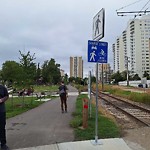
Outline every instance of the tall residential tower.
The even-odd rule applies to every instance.
[[[135,19],[129,20],[126,30],[122,32],[121,36],[117,38],[116,42],[114,43],[112,49],[113,47],[114,65],[114,70],[115,72],[119,71],[121,72],[128,69],[129,71],[132,75],[137,74],[141,77],[142,77],[145,71],[149,74],[150,74],[150,15],[147,15],[143,16],[139,19]]]
[[[83,62],[82,57],[70,57],[70,77],[74,77],[77,78],[75,77],[83,78]]]

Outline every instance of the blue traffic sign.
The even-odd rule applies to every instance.
[[[88,43],[88,62],[94,62],[103,63],[107,63],[108,55],[108,44],[107,42],[93,41],[89,40]]]

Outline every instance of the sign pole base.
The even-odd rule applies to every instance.
[[[103,145],[103,144],[100,139],[99,141],[97,136],[95,136],[95,140],[91,140],[92,145],[96,145],[94,146],[99,145]]]

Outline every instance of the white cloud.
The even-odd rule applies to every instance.
[[[125,28],[129,17],[125,18],[118,17],[115,10],[134,2],[131,0],[127,0],[125,1],[115,0],[112,1],[108,0],[55,0],[55,1],[49,0],[1,0],[0,3],[0,64],[0,69],[2,64],[7,60],[14,60],[19,61],[19,49],[23,52],[31,51],[31,54],[35,53],[36,58],[36,62],[42,64],[46,60],[55,59],[57,63],[61,64],[61,68],[65,70],[69,74],[69,56],[82,56],[84,60],[84,65],[85,75],[90,66],[94,66],[93,64],[87,63],[87,41],[92,39],[92,24],[93,18],[96,14],[101,8],[105,8],[105,37],[101,40],[109,42],[109,62],[113,63],[112,62],[112,57],[111,46],[115,40],[121,33]],[[145,4],[143,1],[143,5]]]

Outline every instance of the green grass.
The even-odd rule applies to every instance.
[[[8,100],[6,102],[6,117],[9,118],[10,118],[17,115],[27,111],[36,107],[37,107],[43,103],[45,102],[39,101],[34,101],[38,99],[35,97],[27,97],[23,96],[17,97],[12,97],[10,96]],[[58,86],[34,86],[34,92],[52,91],[56,91],[58,90]],[[56,96],[51,96],[49,95],[44,98],[49,98],[54,99],[55,97]]]
[[[129,99],[131,99],[133,101],[140,102],[150,105],[150,94],[142,93],[136,93],[132,92],[129,97]]]
[[[35,101],[36,98],[34,97],[13,97],[15,98],[10,97],[6,102],[6,117],[9,118],[10,118],[17,115],[27,111],[36,107],[42,104],[44,102],[39,101]]]
[[[21,87],[17,86],[16,88],[17,92],[19,90],[25,89],[23,88],[28,89],[29,87],[33,87],[34,91],[34,92],[38,92],[51,91],[58,91],[58,89],[59,85],[54,85],[50,86],[46,85],[34,85],[26,87],[23,87],[19,86]]]
[[[78,140],[85,140],[94,139],[95,135],[95,106],[92,106],[92,114],[91,112],[92,117],[90,118],[88,118],[88,128],[84,129],[78,128],[82,126],[82,99],[88,97],[85,95],[79,95],[76,102],[76,110],[73,114],[74,118],[70,123],[71,127],[75,128],[74,129],[75,135],[75,139]],[[98,118],[98,137],[101,138],[111,138],[120,137],[120,130],[118,126],[110,119],[106,117],[99,113]]]
[[[128,91],[122,90],[118,88],[113,88],[113,86],[107,86],[109,85],[105,86],[105,91],[109,92],[111,94],[122,97],[126,98],[133,101],[142,103],[150,105],[150,94],[144,93],[140,93]]]
[[[46,86],[40,85],[42,86],[33,86],[35,92],[49,91],[58,91],[58,87],[60,87],[58,85],[48,86],[44,85]]]

